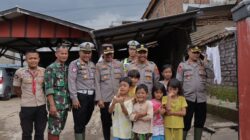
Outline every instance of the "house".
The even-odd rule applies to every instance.
[[[207,46],[213,47],[218,45],[219,47],[221,68],[222,80],[222,85],[231,86],[237,86],[236,53],[236,35],[234,29],[235,24],[232,20],[232,15],[230,9],[234,6],[237,1],[235,0],[180,0],[151,0],[147,8],[142,17],[142,19],[153,19],[177,14],[185,12],[189,12],[195,10],[199,10],[196,22],[197,31],[190,34],[190,43],[202,47],[200,48],[204,48]]]

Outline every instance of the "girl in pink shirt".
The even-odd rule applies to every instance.
[[[162,108],[162,106],[161,101],[162,103],[162,97],[166,95],[166,90],[163,84],[162,84],[158,82],[154,84],[152,92],[152,98],[151,103],[152,101],[154,115],[153,116],[153,127],[152,131],[153,133],[152,140],[164,140],[164,121],[162,116],[165,112]]]

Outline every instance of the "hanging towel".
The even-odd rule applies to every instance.
[[[214,47],[208,47],[208,45],[206,50],[207,58],[207,59],[213,62],[213,66],[214,74],[215,78],[214,76],[214,83],[217,84],[221,84],[222,79],[221,76],[221,70],[220,57],[218,45]]]

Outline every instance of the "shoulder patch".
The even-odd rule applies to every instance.
[[[154,72],[157,74],[159,74],[159,71],[157,66],[155,64],[154,68]]]
[[[14,76],[14,79],[19,79],[19,77],[16,73]]]
[[[72,72],[76,73],[75,72],[77,71],[77,68],[76,67],[72,67]]]
[[[179,64],[178,69],[177,67],[177,72],[180,73],[182,72],[183,68],[182,64]]]

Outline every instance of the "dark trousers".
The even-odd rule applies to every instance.
[[[78,93],[77,95],[81,106],[80,108],[76,109],[73,108],[73,113],[74,125],[74,129],[75,133],[81,133],[85,131],[85,127],[88,123],[92,115],[94,109],[95,103],[94,98],[96,97],[93,95],[82,94]]]
[[[21,126],[22,130],[22,140],[32,140],[32,136],[33,126],[34,124],[35,130],[35,140],[44,140],[44,132],[46,127],[47,121],[47,116],[46,105],[41,105],[43,106],[33,107],[21,107],[21,111],[19,115],[20,117]]]
[[[105,103],[105,107],[100,109],[101,117],[102,127],[104,138],[106,140],[110,140],[110,129],[112,125],[112,120],[111,115],[108,110],[109,108],[110,102],[105,102],[104,105]]]
[[[184,131],[189,131],[191,127],[192,118],[194,114],[194,127],[197,128],[203,128],[206,120],[206,115],[207,109],[206,102],[199,103],[195,102],[192,102],[187,100],[188,108],[187,106],[186,116],[184,118]]]

